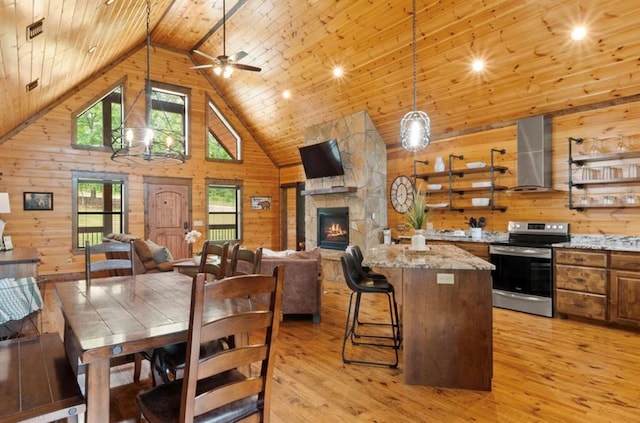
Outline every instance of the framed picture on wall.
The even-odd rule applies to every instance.
[[[270,196],[260,197],[256,196],[252,196],[251,199],[251,207],[252,209],[261,210],[269,210],[271,207],[271,198]]]
[[[24,192],[23,194],[24,210],[53,210],[53,193],[49,192]]]

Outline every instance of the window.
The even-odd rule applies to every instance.
[[[79,146],[85,148],[99,148],[110,147],[111,143],[111,135],[113,130],[121,126],[123,119],[123,113],[122,96],[123,86],[119,85],[99,100],[75,116],[75,146]]]
[[[167,84],[154,82],[152,84],[150,126],[155,129],[159,129],[176,139],[184,140],[185,148],[185,154],[188,154],[188,145],[187,138],[188,130],[187,126],[188,118],[188,90],[187,90]]]
[[[207,99],[207,109],[206,113],[207,121],[207,159],[230,160],[241,160],[241,138],[210,99]]]
[[[110,233],[126,233],[126,201],[128,189],[128,181],[126,175],[86,172],[73,172],[73,196],[74,200],[73,207],[74,220],[73,229],[74,236],[73,245],[75,252],[84,249],[85,242],[89,241],[91,245],[101,243],[104,236]]]
[[[219,180],[215,181],[209,181],[207,185],[207,239],[217,241],[239,241],[241,238],[241,196],[242,188],[241,184],[236,181],[230,181]]]

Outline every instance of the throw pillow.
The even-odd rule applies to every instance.
[[[163,246],[154,249],[153,252],[153,259],[156,264],[158,264],[168,262],[172,262],[173,258],[167,247]]]
[[[153,253],[151,249],[145,241],[141,239],[135,239],[134,242],[134,248],[138,256],[142,262],[146,270],[149,270],[155,268],[155,263],[153,259]]]

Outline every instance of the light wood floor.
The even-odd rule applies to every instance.
[[[349,292],[342,284],[325,283],[321,324],[314,325],[307,319],[285,319],[282,325],[277,348],[279,352],[272,398],[271,421],[284,423],[299,422],[494,422],[511,423],[534,422],[640,422],[640,334],[569,320],[552,319],[494,308],[494,367],[493,388],[491,392],[482,392],[410,386],[402,384],[402,360],[397,370],[342,364],[340,352]],[[136,413],[135,392],[150,386],[150,379],[133,385],[131,366],[123,366],[112,370],[112,392],[110,421],[133,421]],[[60,330],[63,322],[52,289],[48,286],[45,296],[46,308],[43,317],[43,329],[47,331]],[[148,374],[148,367],[143,367],[143,375]],[[380,312],[372,317],[381,318]]]

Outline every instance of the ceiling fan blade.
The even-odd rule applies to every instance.
[[[244,51],[241,51],[233,55],[229,56],[229,60],[230,60],[233,62],[237,62],[248,55],[249,54]]]
[[[214,66],[213,64],[206,64],[204,65],[200,65],[191,67],[190,69],[197,69],[210,68]]]
[[[214,62],[218,60],[218,59],[203,52],[194,49],[193,52],[202,56]]]
[[[233,66],[233,67],[241,70],[245,70],[259,72],[261,71],[261,68],[243,64],[236,63],[232,63],[231,66]]]

